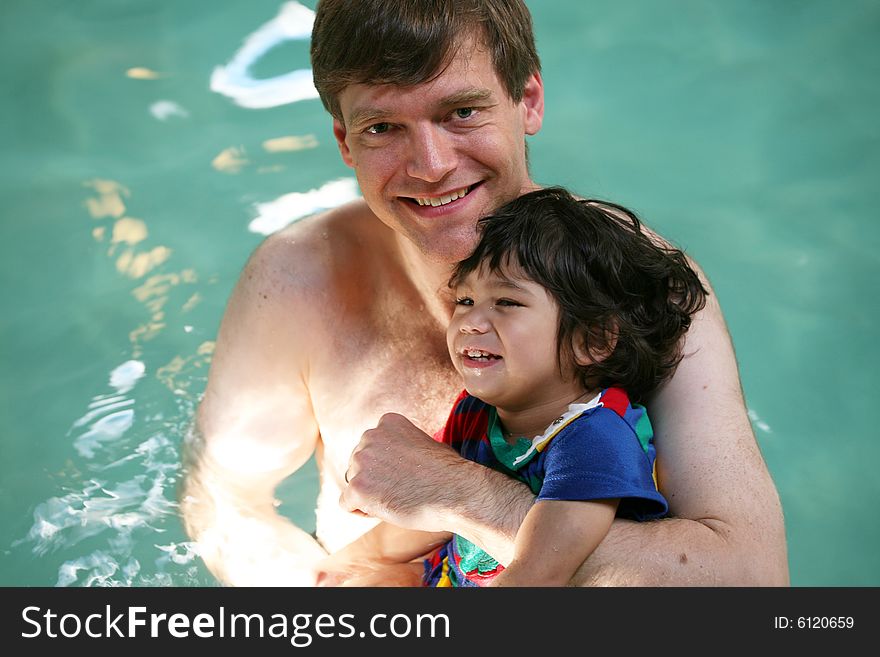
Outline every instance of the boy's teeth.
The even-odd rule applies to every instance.
[[[417,198],[415,199],[420,206],[429,206],[436,207],[447,204],[454,200],[464,197],[467,193],[468,189],[463,187],[462,189],[455,191],[450,194],[432,198]]]

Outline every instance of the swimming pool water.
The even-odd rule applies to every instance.
[[[0,9],[0,48],[3,54],[0,135],[0,310],[0,586],[216,585],[191,548],[176,511],[182,440],[203,387],[225,301],[248,255],[266,234],[294,220],[357,195],[351,172],[340,162],[327,117],[308,83],[308,18],[314,2],[184,3],[162,0],[17,1]],[[535,180],[568,185],[580,193],[622,202],[697,258],[717,288],[736,347],[753,426],[783,500],[793,585],[880,585],[880,526],[871,507],[880,495],[874,468],[880,454],[872,413],[877,395],[878,251],[878,86],[880,7],[876,2],[627,2],[532,2],[547,95],[545,127],[529,144]],[[314,467],[299,472],[279,490],[280,510],[306,529],[313,529]]]

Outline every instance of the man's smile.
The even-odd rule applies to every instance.
[[[415,197],[400,197],[410,202],[425,207],[438,207],[447,205],[466,196],[477,187],[480,183],[471,185],[440,194],[435,196]]]

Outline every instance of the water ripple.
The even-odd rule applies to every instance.
[[[139,390],[137,400],[128,396],[143,377],[147,368],[139,361],[128,361],[113,370],[108,381],[114,392],[93,396],[86,413],[72,423],[70,434],[74,448],[89,473],[84,475],[75,463],[74,485],[37,505],[33,512],[33,523],[27,535],[12,546],[27,546],[36,557],[57,556],[59,563],[56,586],[160,586],[198,584],[200,578],[196,552],[190,543],[165,540],[158,544],[156,538],[173,530],[180,532],[176,487],[181,467],[177,436],[182,434],[193,403],[189,399],[176,420],[181,427],[162,420],[162,413],[151,416],[141,410],[150,404],[149,390]],[[136,431],[132,430],[140,410]]]

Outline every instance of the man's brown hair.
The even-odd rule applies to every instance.
[[[456,50],[468,36],[474,35],[491,55],[496,73],[510,98],[517,103],[522,98],[526,81],[531,74],[541,71],[535,44],[530,12],[522,0],[319,0],[311,40],[311,60],[315,85],[326,109],[336,118],[342,120],[338,99],[339,93],[350,84],[387,84],[410,86],[425,82],[439,75],[454,57]]]

